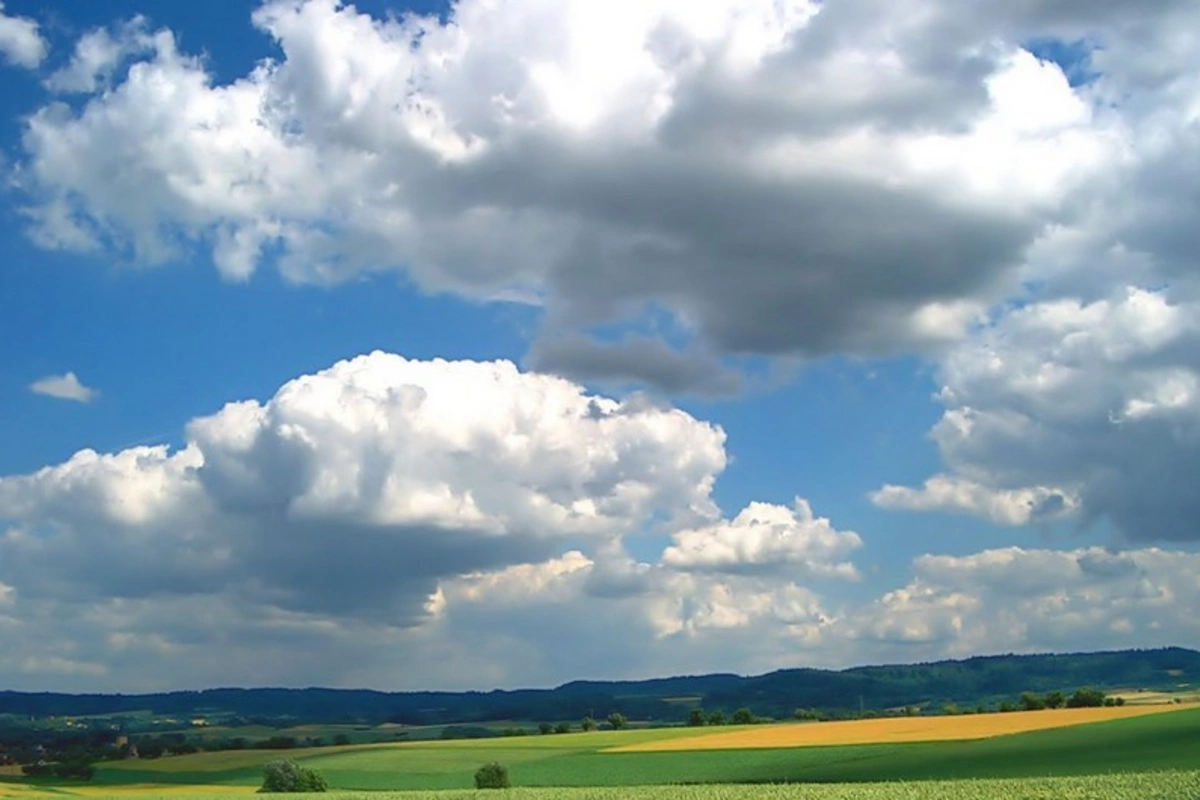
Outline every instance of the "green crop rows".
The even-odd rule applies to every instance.
[[[654,731],[639,731],[378,746],[329,750],[298,751],[293,755],[325,775],[333,789],[386,791],[471,788],[473,771],[485,761],[499,761],[508,766],[515,787],[556,786],[594,787],[689,783],[827,783],[1101,775],[1113,772],[1145,772],[1196,768],[1200,733],[1200,708],[1167,714],[1005,736],[976,741],[662,753],[605,753],[604,748],[654,736]],[[110,786],[149,784],[258,785],[262,762],[280,754],[249,751],[168,758],[151,762],[126,761],[103,765],[95,783]]]
[[[560,788],[515,788],[502,792],[503,800],[1194,800],[1200,796],[1200,771],[1175,771],[1171,772],[1047,778],[803,785],[738,785]],[[307,796],[329,800],[492,800],[498,793],[471,791],[438,792],[338,793]],[[246,795],[231,795],[210,800],[245,800]],[[139,795],[137,800],[153,800],[148,795]]]

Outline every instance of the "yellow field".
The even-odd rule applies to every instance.
[[[734,731],[711,734],[698,733],[691,737],[647,742],[611,748],[604,752],[650,752],[844,745],[980,739],[1003,735],[1174,711],[1189,706],[1163,704],[1099,708],[1065,709],[973,715],[922,717],[902,717],[818,723],[798,723],[762,726]]]

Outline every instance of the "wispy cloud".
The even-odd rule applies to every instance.
[[[99,395],[99,391],[83,384],[73,372],[68,372],[63,375],[51,375],[38,380],[30,385],[30,390],[35,393],[59,399],[88,403],[95,399]]]

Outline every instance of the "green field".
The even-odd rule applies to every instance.
[[[502,793],[505,800],[793,800],[798,797],[807,800],[1193,800],[1200,795],[1200,771],[1170,772],[1077,777],[940,781],[897,783],[816,784],[802,787],[777,785],[763,786],[731,785],[565,788],[513,788]],[[329,800],[487,800],[497,793],[471,791],[426,791],[377,793],[370,795],[343,792],[301,796]],[[209,800],[245,800],[246,795],[211,795]],[[129,800],[129,795],[107,795],[89,792],[89,800],[112,796]],[[138,794],[136,800],[153,800],[154,794]],[[178,800],[176,796],[164,795],[162,800]]]
[[[1200,708],[1171,713],[970,741],[771,749],[628,753],[603,753],[604,748],[661,738],[696,735],[698,730],[683,728],[378,745],[286,751],[245,750],[102,764],[88,793],[134,786],[256,786],[263,762],[281,757],[294,758],[322,772],[335,790],[429,790],[470,788],[474,769],[488,760],[507,764],[516,787],[596,787],[703,783],[827,783],[1075,776],[1195,769],[1200,745]]]

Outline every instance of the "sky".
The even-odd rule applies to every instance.
[[[1183,646],[1200,643],[1200,232],[1200,7],[1188,0],[993,3],[982,0],[472,0],[404,6],[386,1],[3,0],[0,24],[0,688],[124,692],[262,685],[437,689],[549,686],[567,681],[923,661],[986,654]]]

